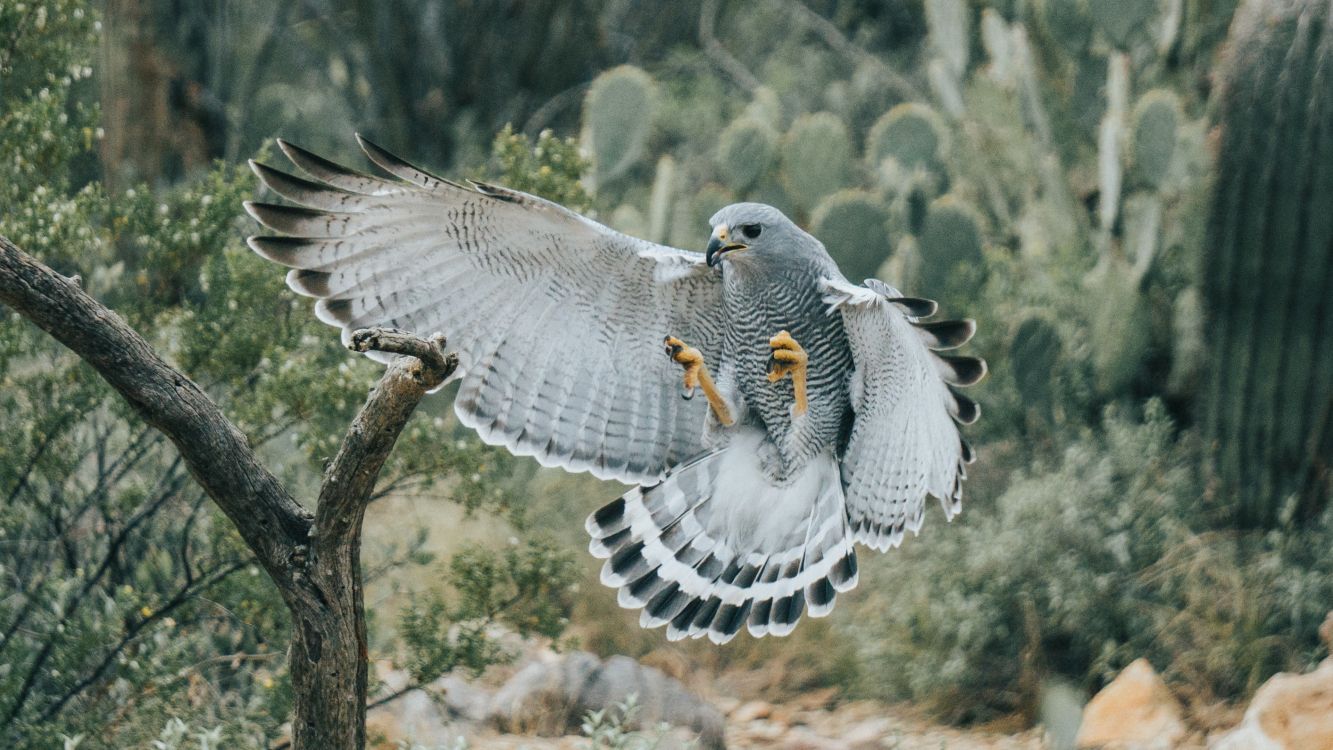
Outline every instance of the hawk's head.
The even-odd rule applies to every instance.
[[[772,206],[756,203],[736,203],[721,209],[709,220],[712,230],[706,253],[708,266],[717,266],[724,258],[742,264],[749,264],[759,261],[793,262],[809,254],[811,246],[818,247],[818,243],[809,235],[798,227],[780,211]]]

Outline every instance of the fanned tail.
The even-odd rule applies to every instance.
[[[797,476],[777,487],[760,466],[759,448],[764,436],[759,429],[743,429],[725,446],[674,467],[659,484],[633,489],[587,518],[591,553],[606,560],[600,577],[604,584],[618,589],[618,602],[626,608],[641,608],[640,624],[649,628],[667,625],[668,639],[706,636],[719,645],[732,639],[744,625],[754,637],[790,634],[806,609],[816,618],[831,612],[838,592],[850,590],[857,584],[857,565],[836,461],[831,454],[818,456]]]

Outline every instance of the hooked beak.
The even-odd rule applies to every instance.
[[[720,262],[724,254],[735,250],[743,250],[749,247],[744,244],[729,241],[729,228],[724,224],[720,224],[714,230],[706,249],[706,262],[709,267],[714,267]]]

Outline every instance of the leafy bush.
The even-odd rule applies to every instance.
[[[1158,401],[1148,401],[1140,419],[1110,408],[1100,426],[1069,446],[1055,463],[1022,470],[990,507],[976,501],[949,529],[928,528],[929,540],[909,541],[902,551],[867,564],[867,576],[894,581],[862,606],[867,618],[851,627],[870,654],[863,687],[877,696],[925,701],[953,720],[975,720],[1034,707],[1037,690],[1047,674],[1062,674],[1093,690],[1137,657],[1145,656],[1191,700],[1206,701],[1248,692],[1274,670],[1307,668],[1322,655],[1315,632],[1333,596],[1333,561],[1316,552],[1333,546],[1333,524],[1327,518],[1318,528],[1257,536],[1214,531],[1211,517],[1226,511],[1211,504],[1200,478],[1198,440],[1177,430]]]

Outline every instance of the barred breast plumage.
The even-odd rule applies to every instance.
[[[757,420],[783,456],[781,469],[786,475],[799,470],[811,457],[836,444],[851,419],[847,385],[852,369],[851,351],[838,316],[828,314],[817,282],[827,274],[837,272],[813,257],[801,263],[764,275],[740,273],[733,267],[724,267],[723,306],[726,315],[722,346],[724,367],[723,384],[735,386],[749,412],[741,417]],[[809,359],[808,380],[809,412],[802,418],[811,424],[797,433],[792,432],[793,383],[789,378],[771,384],[766,377],[771,351],[767,341],[783,329],[804,347]]]

